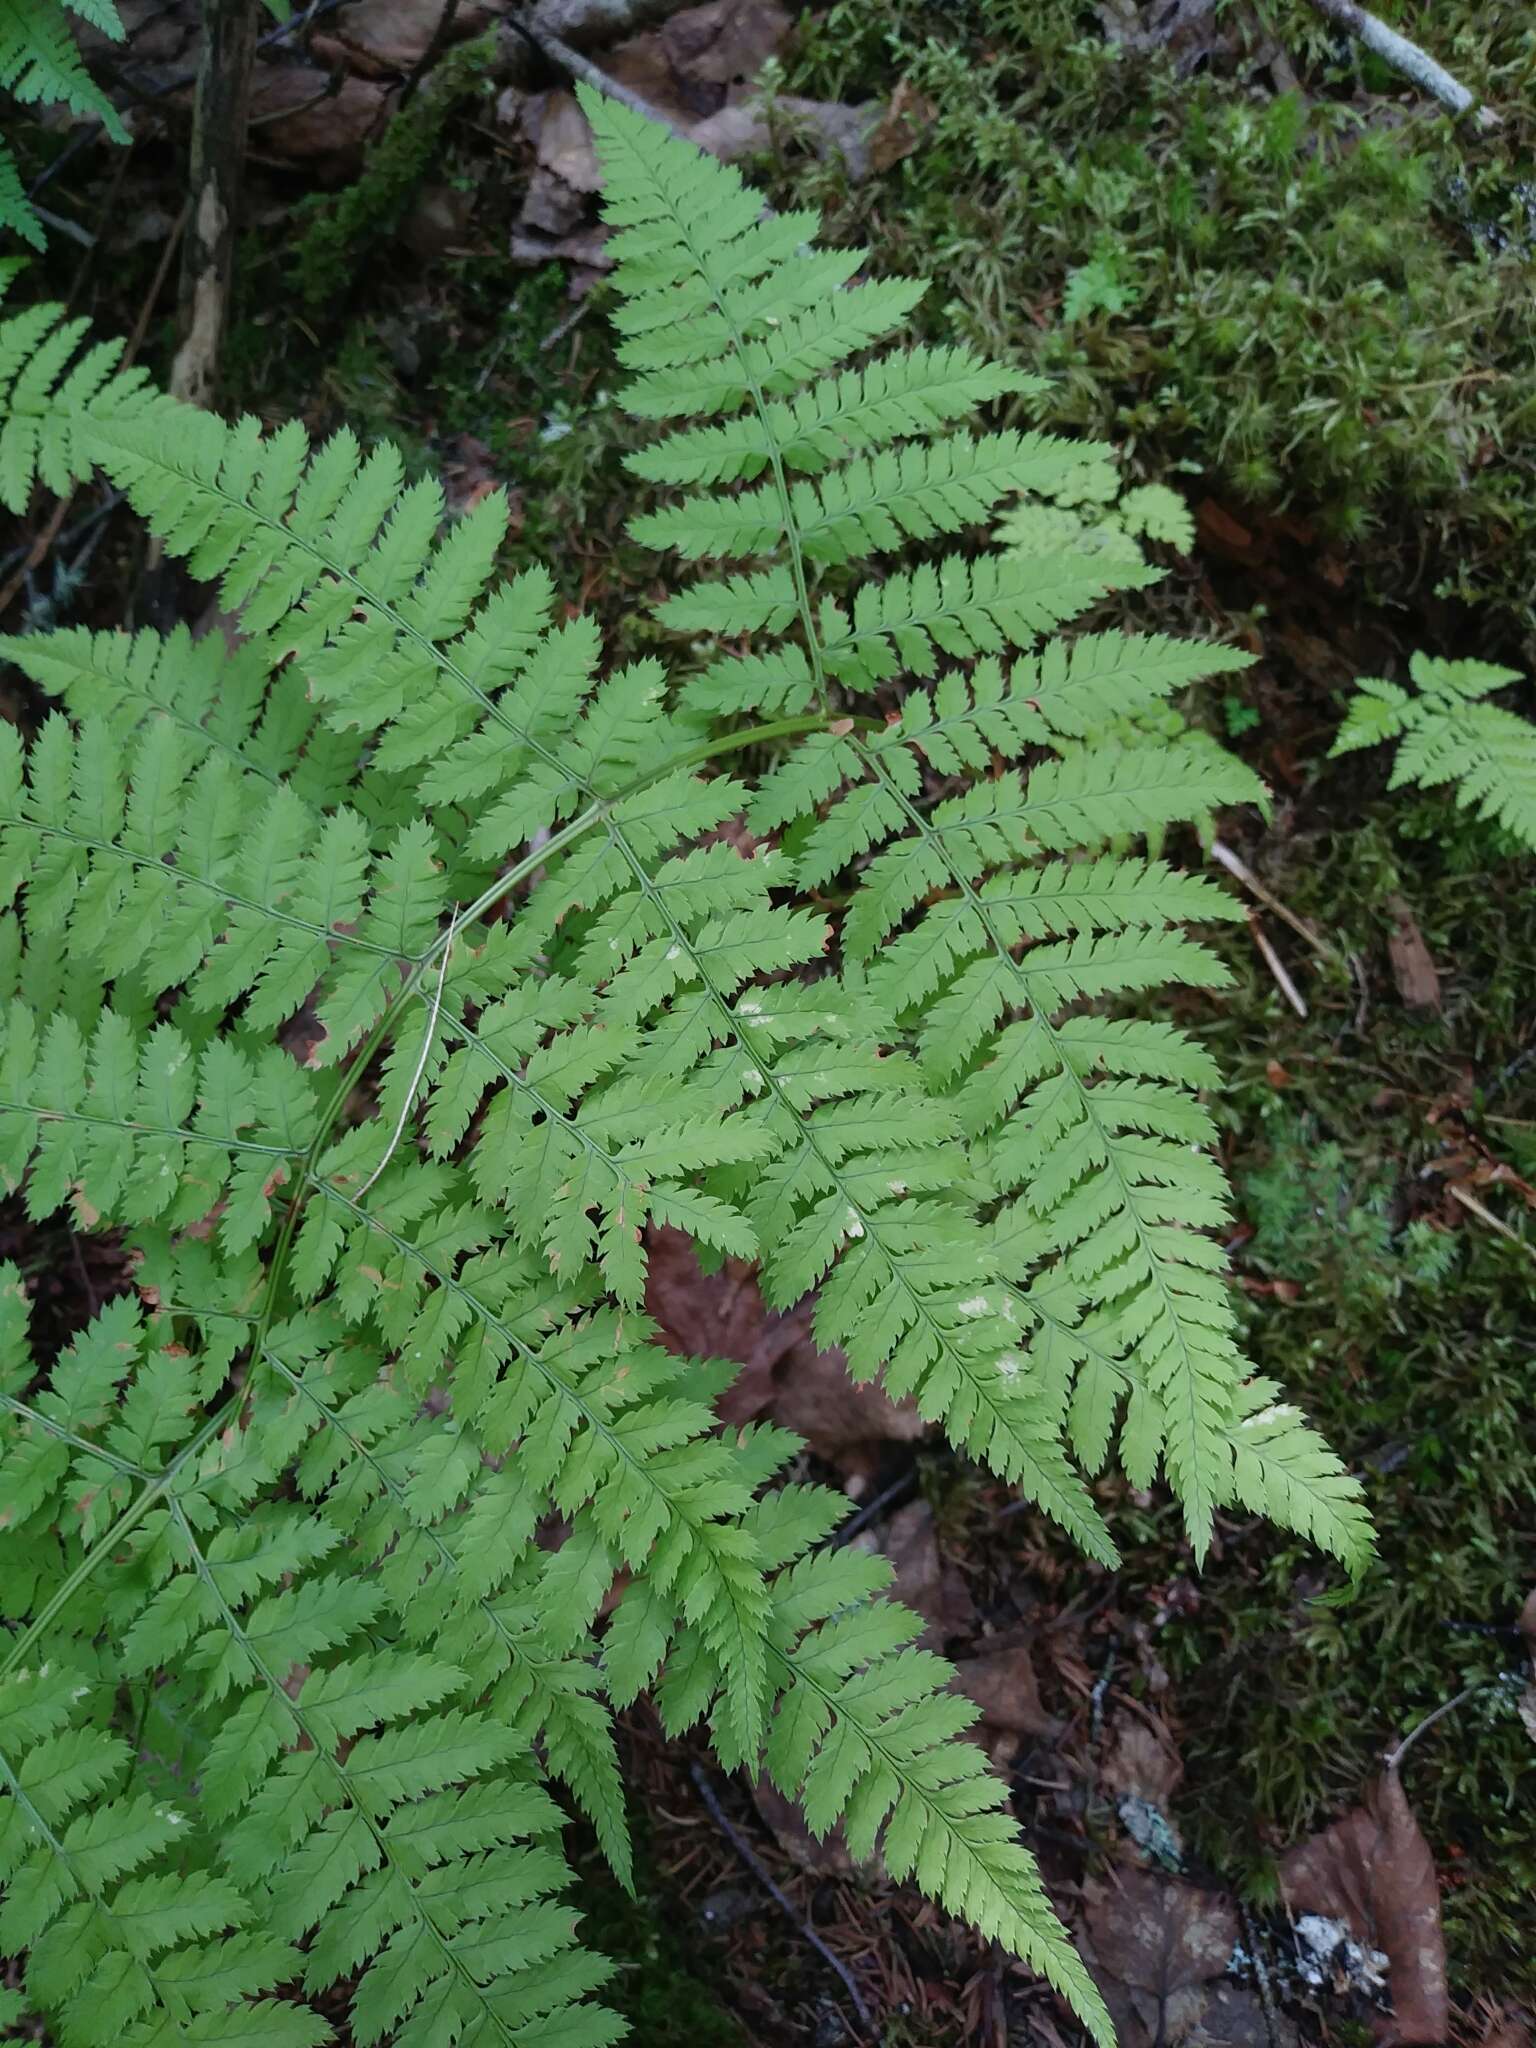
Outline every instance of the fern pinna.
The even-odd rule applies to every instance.
[[[1388,787],[1436,788],[1453,784],[1456,804],[1505,829],[1522,847],[1536,851],[1536,725],[1518,713],[1487,701],[1493,693],[1521,680],[1517,672],[1474,660],[1448,660],[1415,652],[1408,667],[1416,692],[1382,678],[1361,678],[1331,753],[1337,756],[1391,740],[1399,742]]]
[[[1256,786],[1212,748],[1139,744],[1125,715],[1239,659],[1217,647],[1054,629],[1138,565],[944,550],[1014,491],[1058,485],[1082,449],[963,421],[1022,382],[957,348],[890,346],[918,288],[856,281],[858,255],[815,251],[813,216],[767,215],[736,175],[622,109],[587,100],[603,153],[629,408],[668,425],[633,467],[677,494],[634,529],[692,564],[659,615],[687,639],[677,658],[607,670],[592,622],[558,616],[542,570],[494,582],[508,508],[496,494],[447,527],[437,485],[405,482],[397,453],[194,413],[46,306],[0,327],[0,489],[11,506],[100,470],[239,622],[238,640],[61,630],[3,646],[59,709],[0,746],[4,892],[3,1170],[33,1216],[121,1234],[133,1282],[45,1369],[29,1355],[22,1282],[0,1287],[6,1646],[0,1683],[0,1948],[29,1956],[4,2015],[41,2010],[62,2044],[325,2040],[324,1995],[344,1984],[355,2041],[599,2044],[619,2035],[572,1922],[553,1786],[588,1816],[621,1878],[630,1861],[611,1715],[649,1687],[669,1730],[705,1723],[724,1762],[767,1771],[788,1796],[1047,1974],[1102,2038],[1104,2008],[1049,1906],[943,1660],[920,1649],[881,1559],[829,1544],[844,1497],[781,1475],[799,1445],[773,1425],[721,1433],[712,1407],[732,1368],[666,1352],[643,1311],[649,1225],[758,1262],[775,1302],[817,1291],[817,1334],[1037,1501],[1100,1560],[1115,1554],[1086,1484],[1115,1438],[1139,1483],[1163,1464],[1203,1555],[1217,1507],[1241,1500],[1361,1565],[1370,1541],[1355,1485],[1274,1389],[1244,1373],[1211,1229],[1225,1214],[1197,1046],[1169,1023],[1105,1015],[1102,999],[1222,976],[1185,925],[1231,911],[1220,890],[1137,849]]]

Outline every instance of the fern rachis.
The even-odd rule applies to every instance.
[[[684,582],[659,616],[720,650],[675,678],[655,659],[605,674],[591,622],[556,623],[542,571],[494,582],[507,507],[493,495],[445,532],[435,485],[404,486],[397,455],[190,413],[46,308],[0,325],[0,495],[103,473],[241,619],[244,644],[65,631],[3,648],[62,708],[0,757],[6,928],[0,1165],[36,1215],[125,1232],[134,1285],[46,1372],[28,1357],[17,1283],[1,1296],[15,1634],[0,1675],[0,1875],[48,1878],[9,1929],[62,2041],[326,2037],[315,2010],[265,1993],[349,1981],[356,2039],[606,2042],[600,1965],[573,1943],[546,1779],[566,1785],[624,1876],[629,1856],[610,1714],[649,1686],[670,1729],[705,1721],[722,1760],[750,1767],[1031,1961],[1103,2032],[1099,1998],[1054,1919],[941,1660],[916,1650],[879,1561],[823,1546],[846,1504],[824,1487],[775,1484],[796,1443],[773,1426],[722,1436],[712,1410],[729,1368],[670,1356],[642,1312],[649,1224],[759,1262],[771,1301],[817,1292],[817,1334],[1025,1491],[1106,1563],[1115,1553],[1088,1488],[1124,1403],[1124,1462],[1143,1485],[1163,1461],[1201,1552],[1217,1507],[1241,1498],[1361,1565],[1369,1538],[1354,1482],[1238,1356],[1213,1241],[1224,1193],[1206,1144],[1209,1059],[1168,1024],[1101,1016],[1102,1000],[1220,973],[1185,924],[1227,912],[1222,893],[1137,846],[1256,789],[1216,750],[1132,743],[1113,720],[1237,659],[1219,648],[1055,628],[1132,571],[1068,547],[1046,558],[948,552],[1011,491],[1060,483],[1084,451],[1012,428],[973,436],[964,421],[1020,384],[963,351],[884,346],[917,290],[810,249],[809,217],[767,218],[739,178],[618,109],[588,103],[606,159],[629,404],[668,426],[634,468],[687,498],[641,517],[640,534],[728,573]],[[125,1701],[176,1726],[201,1797],[150,1827],[120,1729]],[[889,719],[858,701],[900,673],[915,679]],[[43,1664],[75,1676],[35,1697]]]

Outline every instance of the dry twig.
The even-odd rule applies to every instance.
[[[1249,912],[1248,922],[1255,945],[1281,991],[1300,1019],[1305,1020],[1309,1017],[1308,1006],[1274,948],[1255,913]]]
[[[851,1974],[807,1920],[802,1917],[786,1893],[779,1887],[755,1852],[725,1814],[701,1766],[695,1762],[691,1767],[692,1779],[711,1817],[743,1861],[808,1943],[836,1974],[846,1989],[858,2018],[859,2026],[868,2038],[875,2039],[878,2031]]]
[[[1426,51],[1353,0],[1309,0],[1314,11],[1345,30],[1397,71],[1459,117],[1475,108],[1475,126],[1485,131],[1501,126],[1500,116],[1491,109],[1477,104],[1476,96]]]
[[[1337,957],[1333,948],[1317,934],[1315,930],[1277,898],[1259,879],[1235,851],[1218,838],[1211,842],[1211,855],[1252,894],[1298,934],[1322,958],[1330,960]]]

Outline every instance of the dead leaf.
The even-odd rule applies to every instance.
[[[602,179],[592,131],[573,94],[559,90],[545,95],[537,127],[537,161],[541,168],[578,193],[591,194],[601,189]]]
[[[262,154],[311,164],[324,182],[339,181],[355,175],[361,167],[365,144],[380,131],[393,95],[381,82],[350,76],[342,80],[337,92],[320,97],[328,82],[326,73],[305,64],[259,66],[252,93],[252,118],[261,122],[257,132]]]
[[[792,27],[791,16],[774,0],[708,0],[708,4],[687,8],[671,16],[660,29],[658,39],[676,78],[692,83],[725,86],[735,81],[754,79],[768,58],[779,50]]]
[[[785,1798],[764,1775],[753,1784],[753,1797],[759,1813],[785,1852],[798,1867],[817,1876],[848,1876],[856,1867],[847,1847],[841,1822],[821,1840],[811,1834],[797,1803]]]
[[[723,1420],[736,1425],[764,1415],[802,1436],[818,1455],[847,1469],[850,1451],[885,1441],[916,1441],[927,1427],[913,1402],[893,1403],[876,1384],[852,1382],[841,1351],[818,1351],[811,1334],[812,1305],[809,1299],[784,1314],[766,1308],[749,1263],[731,1258],[714,1274],[705,1275],[689,1238],[669,1227],[649,1233],[646,1305],[671,1350],[683,1356],[733,1358],[744,1368],[716,1406]]]
[[[925,1501],[916,1501],[893,1514],[878,1537],[871,1533],[854,1540],[862,1546],[881,1551],[892,1565],[895,1576],[891,1595],[923,1617],[927,1625],[921,1640],[926,1648],[940,1649],[949,1637],[965,1633],[974,1623],[974,1607],[963,1576],[940,1554],[932,1510]]]
[[[1176,75],[1182,78],[1215,61],[1236,56],[1241,46],[1237,35],[1212,0],[1150,0],[1150,4],[1140,6],[1137,0],[1100,0],[1095,9],[1108,41],[1138,53],[1161,52],[1170,60]]]
[[[935,104],[905,80],[898,84],[884,113],[869,133],[868,146],[871,167],[877,173],[883,174],[919,147],[924,134],[934,121],[937,111]]]
[[[1166,1812],[1183,1777],[1184,1767],[1170,1733],[1156,1731],[1128,1713],[1115,1717],[1101,1771],[1102,1782],[1108,1789],[1123,1796],[1133,1795]]]
[[[1388,941],[1388,950],[1394,981],[1402,1001],[1407,1007],[1440,1010],[1442,1003],[1440,976],[1423,936],[1406,903],[1399,896],[1391,896],[1388,903],[1396,922]]]
[[[872,104],[852,106],[781,95],[774,99],[772,121],[761,101],[736,101],[689,125],[686,132],[698,146],[728,163],[770,151],[777,142],[796,142],[820,160],[839,156],[849,180],[856,183],[869,176],[872,168],[870,138],[879,110]]]
[[[981,1708],[981,1729],[1014,1736],[1036,1736],[1048,1733],[1053,1724],[1042,1707],[1030,1643],[1027,1639],[1007,1645],[991,1645],[978,1655],[955,1660],[957,1685]]]
[[[1387,1955],[1389,1989],[1400,2042],[1410,2044],[1442,2042],[1450,2015],[1438,1881],[1430,1851],[1409,1807],[1397,1771],[1388,1771],[1369,1789],[1364,1806],[1286,1854],[1280,1865],[1281,1890],[1292,1912],[1321,1914],[1343,1921],[1356,1940]]]
[[[323,34],[314,38],[312,46],[320,63],[344,62],[348,68],[372,79],[408,74],[426,53],[437,34],[444,15],[443,0],[353,0],[332,15]],[[459,42],[484,33],[502,10],[487,0],[460,0],[448,30],[448,42]]]
[[[1254,534],[1215,500],[1208,497],[1196,509],[1197,528],[1202,546],[1225,556],[1239,560],[1247,560],[1254,545]]]
[[[1182,1881],[1132,1869],[1085,1885],[1086,1919],[1096,1977],[1116,2024],[1120,2048],[1157,2048],[1190,2035],[1211,2010],[1215,1985],[1222,1979],[1239,1936],[1238,1916],[1230,1900]]]

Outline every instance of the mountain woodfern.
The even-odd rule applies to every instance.
[[[721,1432],[712,1406],[733,1368],[671,1356],[643,1311],[650,1226],[759,1263],[771,1302],[817,1293],[816,1331],[1110,1563],[1115,1551],[1086,1484],[1115,1438],[1138,1486],[1164,1467],[1201,1556],[1224,1503],[1267,1513],[1360,1567],[1370,1540],[1354,1481],[1234,1347],[1205,1054],[1170,1022],[1104,1015],[1103,1000],[1224,978],[1185,924],[1233,913],[1219,888],[1138,852],[1150,833],[1262,792],[1218,749],[1101,736],[1193,679],[1240,665],[1221,647],[1054,629],[1140,566],[973,547],[1003,496],[1059,479],[1085,451],[1042,435],[963,424],[1022,383],[959,348],[890,346],[920,287],[857,280],[859,254],[816,250],[813,215],[769,215],[736,175],[622,109],[587,101],[603,152],[627,406],[666,428],[632,465],[664,493],[633,531],[686,564],[659,613],[680,654],[606,671],[593,622],[561,615],[542,569],[495,581],[508,506],[495,494],[447,527],[437,485],[405,482],[395,450],[218,420],[170,401],[51,305],[0,325],[0,493],[13,508],[100,471],[238,622],[237,636],[56,630],[2,648],[57,706],[30,736],[0,727],[1,1168],[28,1211],[125,1246],[126,1286],[48,1363],[29,1351],[23,1280],[0,1283],[0,1583],[9,1635],[0,1664],[0,1949],[28,1959],[0,2019],[40,2011],[62,2045],[324,2041],[343,1986],[355,2042],[599,2045],[620,2035],[565,1898],[558,1792],[588,1818],[621,1879],[631,1867],[612,1715],[649,1687],[668,1730],[704,1723],[723,1763],[766,1772],[808,1815],[1043,1971],[1103,2039],[1105,2010],[1050,1907],[944,1661],[920,1649],[880,1558],[827,1543],[848,1503],[827,1486],[778,1479],[800,1446],[774,1425]]]
[[[1520,680],[1518,672],[1474,660],[1450,660],[1414,653],[1408,667],[1416,692],[1381,678],[1363,678],[1332,750],[1334,757],[1387,741],[1398,741],[1389,787],[1454,785],[1456,803],[1497,824],[1526,846],[1536,851],[1536,725],[1512,710],[1486,701],[1492,693]]]

